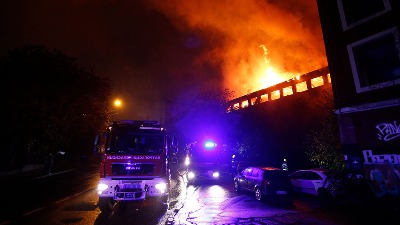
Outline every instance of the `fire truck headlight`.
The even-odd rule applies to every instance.
[[[98,185],[97,189],[99,194],[101,194],[104,190],[108,189],[108,185],[103,183],[102,183],[98,184]]]
[[[195,176],[194,172],[189,172],[188,175],[188,179],[193,179]]]
[[[185,159],[185,164],[186,166],[190,165],[190,159],[191,158],[187,157]]]
[[[218,178],[219,176],[219,172],[213,172],[212,176],[215,178]]]
[[[166,189],[167,186],[166,183],[159,183],[155,185],[156,186],[154,187],[162,193],[164,193]]]

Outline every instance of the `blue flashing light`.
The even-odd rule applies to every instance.
[[[211,141],[207,141],[204,143],[204,147],[209,150],[214,149],[217,145],[215,142]]]

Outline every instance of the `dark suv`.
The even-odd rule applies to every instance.
[[[268,167],[248,167],[234,177],[234,185],[237,192],[245,191],[254,193],[256,199],[260,201],[272,197],[276,200],[277,198],[287,200],[291,200],[292,194],[292,189],[291,182],[288,176],[288,172],[278,168]]]

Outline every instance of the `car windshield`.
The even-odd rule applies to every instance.
[[[191,153],[191,161],[194,163],[204,163],[217,164],[221,161],[220,156],[218,151],[205,151],[204,149],[200,148],[195,148]]]
[[[163,151],[164,143],[164,139],[162,135],[152,134],[148,134],[130,133],[128,134],[123,134],[114,136],[110,145],[107,149],[107,153],[130,154],[153,155],[161,154]]]
[[[322,172],[325,176],[329,176],[333,174],[333,172],[331,171],[322,171]]]

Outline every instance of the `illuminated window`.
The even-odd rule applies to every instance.
[[[307,91],[307,85],[305,81],[297,84],[296,83],[296,88],[297,92],[300,92]]]
[[[392,28],[358,41],[347,46],[355,85],[357,93],[378,89],[400,84],[400,36],[397,28]]]
[[[271,92],[271,99],[274,100],[281,98],[280,97],[280,91],[278,90]]]
[[[255,105],[257,101],[257,97],[255,97],[251,99],[251,105]]]
[[[233,106],[234,111],[235,110],[239,109],[239,103],[235,103]]]
[[[260,100],[261,103],[264,102],[268,101],[268,94],[263,94],[265,95],[261,95],[260,99],[261,97],[261,102]]]
[[[391,10],[391,6],[390,5],[389,0],[337,0],[337,4],[339,9],[343,30],[346,30],[356,26],[385,13]]]
[[[322,86],[324,83],[322,76],[321,76],[319,77],[318,77],[311,79],[311,87],[314,88],[320,86]]]
[[[283,89],[283,96],[293,95],[291,94],[293,94],[293,90],[291,86],[284,88]]]
[[[328,82],[329,83],[331,83],[331,78],[330,74],[327,74]]]
[[[249,106],[248,104],[248,100],[246,100],[242,102],[242,108],[245,108]]]

